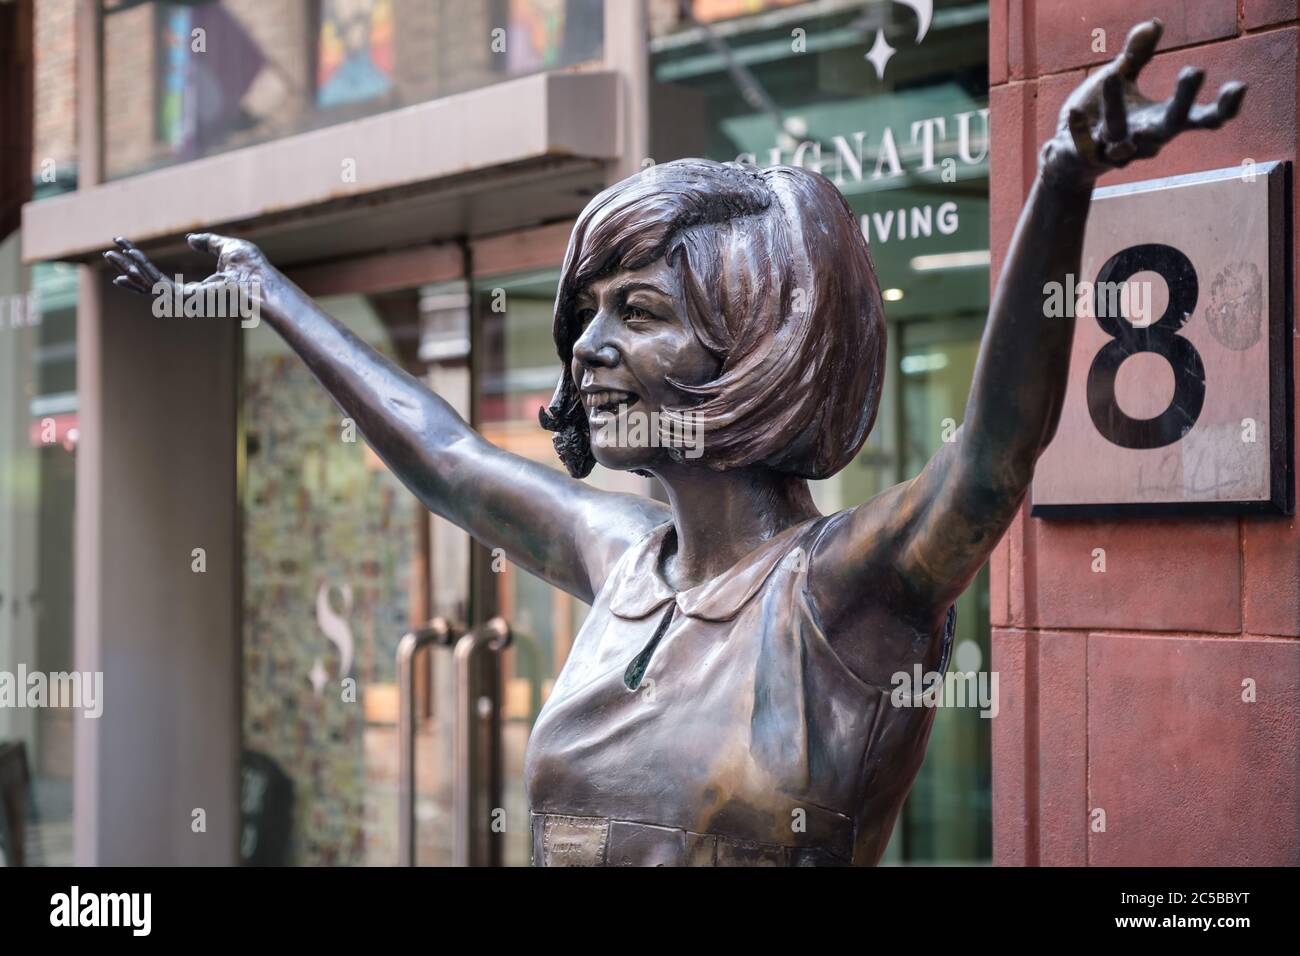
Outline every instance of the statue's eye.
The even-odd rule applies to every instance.
[[[625,321],[630,321],[634,322],[651,320],[653,317],[648,311],[634,306],[626,306],[623,312],[623,317]]]
[[[593,309],[588,308],[579,310],[577,314],[577,318],[581,327],[585,328],[594,318],[597,312]]]

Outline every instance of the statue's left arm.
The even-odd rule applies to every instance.
[[[951,441],[944,443],[917,477],[858,507],[826,542],[813,566],[812,584],[825,613],[853,614],[853,602],[837,597],[864,588],[918,625],[914,648],[878,647],[879,664],[888,668],[894,659],[937,654],[929,644],[934,625],[977,573],[1015,515],[1030,484],[1035,463],[1053,437],[1063,404],[1074,329],[1074,318],[1045,316],[1045,291],[1078,275],[1093,183],[1104,172],[1156,154],[1165,143],[1186,129],[1214,129],[1235,115],[1246,88],[1237,82],[1224,85],[1215,105],[1194,105],[1204,74],[1185,67],[1169,101],[1149,101],[1136,88],[1138,73],[1151,57],[1162,30],[1157,20],[1134,27],[1120,56],[1090,76],[1069,98],[1061,111],[1058,132],[1042,149],[1039,171],[1014,234],[992,301],[962,425]]]

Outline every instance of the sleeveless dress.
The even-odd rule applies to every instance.
[[[849,670],[826,640],[808,583],[808,570],[822,535],[848,511],[795,525],[761,545],[725,573],[694,588],[676,593],[658,573],[666,538],[676,533],[670,522],[656,528],[622,555],[602,587],[532,731],[525,758],[525,780],[531,808],[534,865],[836,865],[877,863],[924,756],[935,713],[913,694],[912,706],[892,706],[888,674],[876,685],[865,683]],[[950,607],[944,628],[940,674],[946,671],[953,641],[954,611]]]

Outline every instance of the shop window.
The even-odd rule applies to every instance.
[[[0,865],[72,865],[73,745],[80,705],[89,713],[96,707],[94,674],[76,675],[83,688],[73,695],[49,688],[73,688],[74,541],[73,536],[76,452],[79,433],[76,382],[76,269],[59,263],[22,268],[18,231],[0,241],[0,858]]]
[[[320,29],[316,90],[316,104],[324,109],[382,99],[394,88],[394,36],[393,5],[391,0],[324,0]]]
[[[598,62],[602,56],[604,0],[226,0],[202,4],[105,0],[103,28],[104,157],[107,178],[116,178],[465,91],[535,72]]]

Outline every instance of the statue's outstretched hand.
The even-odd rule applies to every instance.
[[[236,287],[257,298],[269,272],[269,265],[261,249],[249,242],[208,233],[192,233],[187,236],[188,245],[199,251],[213,253],[217,258],[217,271],[198,283],[185,283],[182,289],[184,296],[210,289]],[[129,240],[119,237],[114,240],[120,251],[106,251],[103,256],[121,273],[113,281],[118,287],[153,297],[175,295],[176,282],[164,274]]]
[[[1061,110],[1057,133],[1043,148],[1039,162],[1044,179],[1064,185],[1086,188],[1104,172],[1127,165],[1132,159],[1154,157],[1165,144],[1186,129],[1216,129],[1236,115],[1246,91],[1245,84],[1236,81],[1223,84],[1213,105],[1195,105],[1195,99],[1205,77],[1202,70],[1188,66],[1180,72],[1174,94],[1167,101],[1153,101],[1142,94],[1136,85],[1139,72],[1151,59],[1162,33],[1162,23],[1155,19],[1136,25],[1129,33],[1122,54],[1093,74],[1072,93]]]

